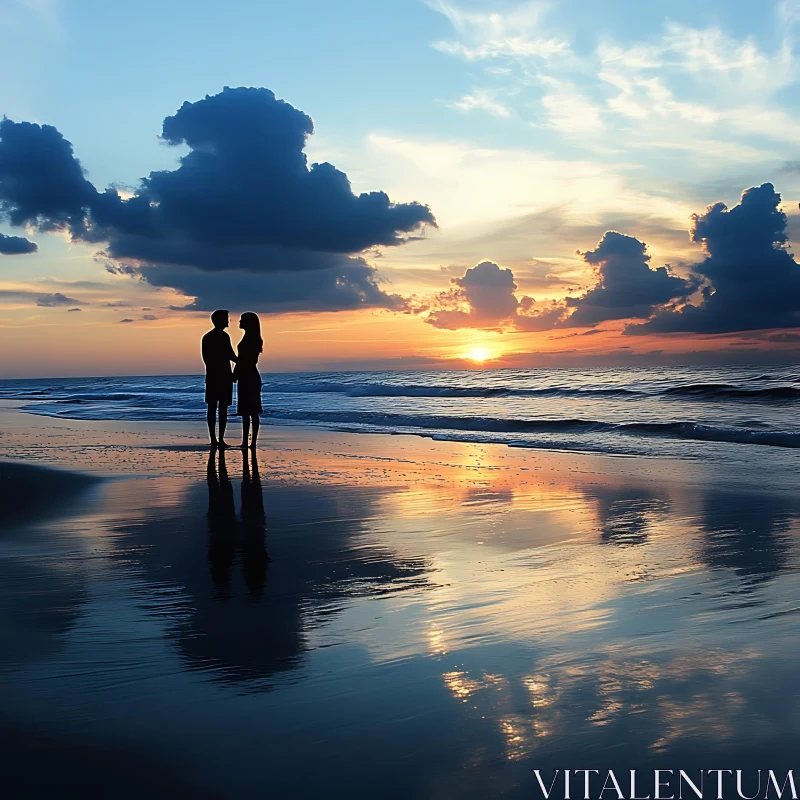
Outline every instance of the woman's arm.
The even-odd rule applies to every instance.
[[[238,362],[239,358],[234,351],[229,336],[228,338],[229,361]]]

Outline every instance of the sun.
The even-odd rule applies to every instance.
[[[465,353],[464,358],[481,364],[491,358],[491,355],[487,349],[487,348],[480,346],[476,346]]]

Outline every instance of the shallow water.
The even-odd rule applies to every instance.
[[[743,447],[766,446],[777,449],[800,448],[800,373],[794,366],[766,369],[762,367],[691,367],[566,369],[516,369],[438,372],[434,371],[281,374],[263,376],[264,423],[284,425],[292,423],[360,432],[408,433],[448,440],[503,443],[523,447],[620,454],[676,457],[721,460]],[[55,417],[88,420],[192,420],[204,417],[203,376],[158,376],[154,377],[91,378],[0,381],[0,398],[26,400],[29,412]]]
[[[544,453],[529,457],[500,448],[374,437],[372,451],[344,453],[348,436],[311,445],[302,437],[280,451],[293,453],[295,472],[287,473],[267,441],[254,468],[237,450],[209,463],[200,449],[161,450],[166,477],[139,477],[88,486],[57,518],[20,520],[0,533],[0,730],[4,735],[6,785],[33,787],[130,785],[131,796],[363,795],[445,797],[538,796],[533,768],[789,768],[796,754],[800,502],[789,474],[760,469],[736,486],[722,470],[631,459],[587,459]],[[360,474],[348,465],[369,462]],[[165,469],[180,462],[180,475]]]

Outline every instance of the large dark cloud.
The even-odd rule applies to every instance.
[[[515,293],[517,288],[512,270],[500,267],[491,261],[485,261],[472,268],[467,269],[462,277],[451,278],[451,288],[437,296],[434,309],[426,318],[426,322],[438,328],[453,330],[472,328],[500,330],[504,328],[532,331],[550,329],[564,314],[563,306],[537,310],[533,299],[526,296],[518,299]]]
[[[0,209],[11,224],[17,226],[29,224],[45,230],[60,227],[81,228],[86,211],[97,198],[96,190],[85,178],[80,163],[73,155],[72,145],[53,126],[24,122],[17,123],[5,118],[0,123]]]
[[[168,145],[189,147],[176,170],[153,172],[141,181],[133,196],[125,199],[113,188],[99,193],[86,178],[70,144],[55,128],[5,120],[0,125],[0,211],[12,224],[67,229],[74,238],[106,244],[105,256],[129,272],[138,271],[156,286],[171,286],[185,292],[200,280],[191,270],[212,273],[203,281],[204,299],[196,301],[197,307],[215,306],[215,292],[232,292],[228,282],[242,282],[228,272],[250,272],[248,307],[279,308],[268,293],[276,287],[292,285],[292,303],[302,307],[303,286],[310,296],[306,306],[326,310],[321,298],[328,297],[331,310],[367,305],[392,307],[396,299],[378,289],[374,270],[357,255],[374,246],[397,246],[436,220],[428,207],[416,202],[395,204],[382,192],[354,194],[346,175],[328,163],[308,165],[304,149],[313,128],[312,119],[264,88],[225,88],[222,93],[183,106],[163,123],[162,138]]]
[[[37,244],[23,237],[9,236],[0,233],[0,254],[11,255],[30,254],[36,252],[38,248]]]
[[[707,254],[705,260],[693,268],[699,280],[705,281],[700,304],[687,304],[679,308],[664,308],[645,324],[629,326],[625,332],[631,334],[682,332],[719,333],[800,326],[800,267],[787,249],[786,215],[778,209],[781,197],[770,183],[744,190],[739,204],[730,209],[720,202],[710,206],[703,215],[693,215],[692,240],[702,244]]]
[[[585,262],[595,268],[599,280],[596,285],[579,298],[566,298],[566,305],[576,309],[564,324],[575,327],[591,326],[610,320],[651,317],[656,308],[679,298],[685,298],[697,288],[697,282],[671,275],[666,267],[651,268],[645,244],[637,239],[614,231],[608,231],[603,236],[596,249],[582,254]]]

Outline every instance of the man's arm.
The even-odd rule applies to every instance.
[[[207,335],[204,335],[201,341],[201,348],[202,358],[205,365],[208,366],[208,359],[209,355],[208,350]]]

